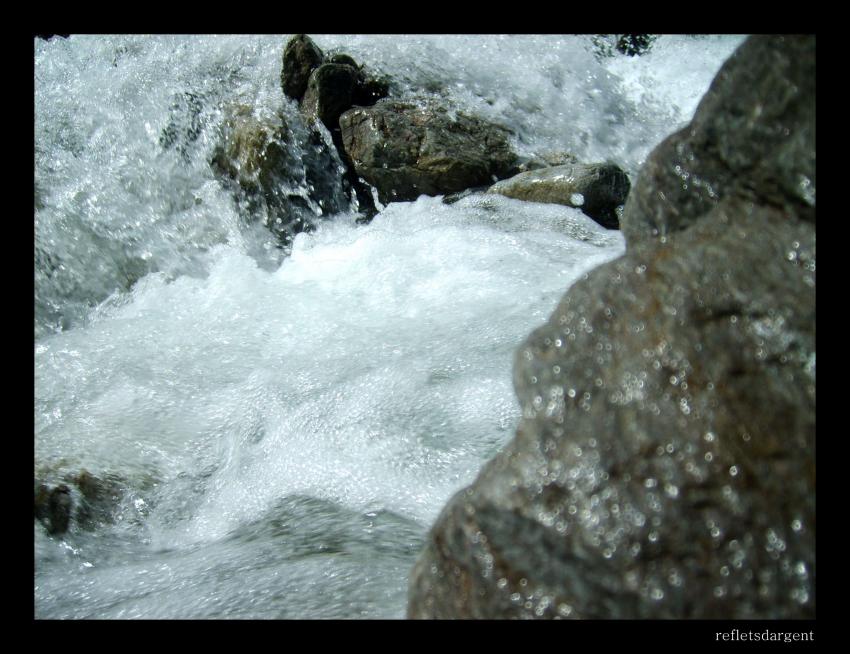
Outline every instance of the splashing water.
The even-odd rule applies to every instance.
[[[66,534],[52,537],[36,522],[36,617],[402,617],[408,574],[429,527],[451,494],[472,480],[483,463],[511,438],[520,415],[509,374],[513,352],[530,330],[544,322],[565,289],[588,270],[623,253],[623,240],[572,208],[473,195],[448,206],[435,197],[388,205],[368,226],[357,225],[355,209],[326,219],[316,232],[298,235],[289,251],[280,250],[265,228],[247,224],[208,164],[228,106],[249,105],[257,116],[282,114],[298,128],[297,108],[279,90],[280,58],[286,37],[74,37],[35,43],[36,477],[52,484],[82,470],[121,479],[122,491],[111,520],[89,531],[74,523]],[[519,154],[566,149],[585,161],[613,159],[632,176],[659,139],[688,120],[716,70],[741,37],[661,37],[644,57],[596,58],[588,37],[315,36],[324,50],[339,49],[396,79],[402,93],[429,93],[510,127]]]

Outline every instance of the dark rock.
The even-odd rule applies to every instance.
[[[616,50],[623,54],[631,56],[642,55],[649,51],[653,42],[657,39],[657,35],[643,34],[624,34],[617,40]]]
[[[334,53],[329,55],[327,59],[328,63],[331,63],[348,65],[356,69],[360,68],[359,67],[355,60],[350,55],[343,53]]]
[[[306,91],[309,78],[311,74],[322,62],[324,58],[323,53],[309,37],[303,34],[299,34],[292,37],[285,47],[283,55],[281,78],[281,85],[285,95],[299,102]]]
[[[700,104],[691,124],[666,139],[648,158],[628,199],[622,220],[622,230],[629,243],[662,236],[686,228],[727,196],[740,196],[758,203],[780,207],[807,221],[815,222],[815,115],[816,111],[815,38],[811,36],[759,36],[750,37],[722,67]]]
[[[616,209],[625,203],[630,187],[627,175],[617,165],[604,163],[591,164],[571,164],[548,167],[525,172],[495,184],[487,191],[516,199],[537,202],[561,204],[578,208],[606,228],[615,229],[620,226]]]
[[[352,99],[352,104],[356,106],[372,106],[379,100],[386,97],[390,94],[391,82],[387,76],[382,75],[371,72],[362,67],[359,72]]]
[[[345,111],[351,108],[358,77],[358,72],[356,68],[347,64],[333,63],[325,63],[314,70],[310,77],[301,107],[304,114],[311,119],[318,119],[330,130],[338,129],[340,115]]]
[[[73,504],[69,487],[64,484],[51,488],[43,484],[37,484],[35,489],[34,506],[35,518],[43,523],[51,535],[59,535],[67,532],[69,526]]]
[[[648,215],[669,217],[676,227],[657,240],[642,233],[629,241],[626,256],[595,269],[570,289],[546,324],[534,332],[515,356],[514,383],[524,413],[514,440],[486,466],[472,486],[458,493],[443,511],[411,576],[409,616],[443,618],[700,618],[737,619],[814,618],[816,588],[815,521],[815,207],[775,193],[777,177],[763,174],[770,161],[756,162],[736,183],[751,193],[725,193],[697,214],[692,211],[701,187],[690,184],[689,195],[670,191],[671,178],[659,177],[666,185],[643,188]],[[758,37],[749,40],[720,74],[728,93],[737,93],[736,76],[759,70],[768,77],[788,76],[787,51]],[[714,143],[737,142],[743,154],[753,152],[751,121],[699,115],[684,133],[699,139],[701,121],[725,125]],[[813,178],[813,139],[807,146],[767,147],[769,155],[782,149],[785,169]],[[689,161],[701,170],[717,170],[735,152],[718,146]],[[801,88],[814,74],[814,56],[787,81]],[[778,113],[782,129],[810,134],[805,113],[788,122]],[[738,105],[735,98],[714,97],[716,112]],[[677,207],[664,200],[672,195],[681,201],[686,223],[675,221]],[[650,159],[662,167],[661,148]],[[763,90],[780,83],[763,79]]]
[[[432,102],[420,103],[383,99],[371,107],[350,109],[340,117],[343,145],[358,175],[376,188],[381,202],[412,200],[422,194],[441,195],[488,183],[507,176],[516,171],[516,156],[510,149],[506,129],[461,113],[451,114],[447,109]]]

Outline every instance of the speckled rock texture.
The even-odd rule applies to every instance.
[[[632,208],[626,255],[589,273],[568,291],[546,324],[534,332],[516,354],[513,381],[524,413],[514,440],[484,468],[475,482],[451,499],[438,519],[411,576],[408,615],[413,618],[810,618],[815,616],[815,365],[815,245],[814,196],[793,193],[786,183],[799,174],[814,183],[814,97],[793,97],[814,91],[814,38],[749,38],[722,69],[694,119],[677,137],[690,171],[699,170],[700,184],[682,188],[682,178],[663,159],[672,141],[656,149],[641,176],[641,201]],[[743,102],[739,84],[757,84],[763,89],[786,88],[780,114],[756,93]],[[767,113],[790,134],[767,143],[763,134],[777,134],[768,122],[758,128],[749,117]],[[736,169],[739,151],[752,165]],[[689,134],[702,145],[690,148]],[[702,133],[702,125],[722,126]],[[708,115],[732,111],[728,118]]]
[[[583,164],[573,163],[532,170],[498,182],[489,188],[488,192],[526,201],[560,204],[577,208],[608,229],[619,228],[619,218],[616,210],[625,203],[630,187],[628,176],[615,164],[605,163]]]
[[[691,123],[662,142],[648,158],[627,201],[621,227],[629,243],[648,238],[657,238],[688,227],[725,197],[735,195],[782,208],[802,220],[815,223],[816,153],[815,149],[816,109],[815,42],[813,36],[756,36],[748,39],[725,63],[702,100]]]
[[[508,133],[504,128],[461,113],[452,113],[446,108],[432,102],[415,103],[383,98],[369,108],[356,107],[342,114],[340,121],[343,145],[358,175],[376,188],[381,202],[414,200],[421,195],[441,195],[491,183],[515,173],[517,159],[508,142]]]

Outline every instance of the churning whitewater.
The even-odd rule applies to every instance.
[[[439,196],[387,204],[369,224],[360,224],[356,197],[343,198],[349,209],[326,217],[283,249],[265,226],[249,222],[209,166],[228,106],[248,106],[256,116],[283,115],[293,130],[304,130],[296,105],[280,89],[281,55],[288,36],[76,36],[35,41],[35,479],[53,485],[85,475],[108,487],[109,519],[73,520],[61,535],[35,521],[35,615],[39,618],[403,618],[410,569],[439,510],[513,435],[521,413],[511,385],[511,358],[527,334],[546,320],[565,289],[589,270],[624,253],[624,239],[573,208],[477,194],[446,205]],[[644,56],[602,55],[590,36],[314,36],[323,50],[346,52],[397,81],[402,93],[436,95],[451,106],[507,126],[518,155],[565,150],[585,161],[614,161],[632,178],[657,142],[689,120],[712,78],[742,37],[660,36]],[[306,153],[291,151],[295,167]],[[342,163],[327,175],[339,179]]]

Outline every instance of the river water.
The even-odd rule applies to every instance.
[[[35,521],[35,616],[46,618],[403,618],[408,575],[429,528],[443,506],[513,434],[520,413],[511,385],[512,354],[530,330],[543,323],[567,287],[594,267],[623,253],[623,238],[571,208],[476,195],[447,206],[438,197],[388,205],[367,225],[357,224],[357,207],[323,219],[318,229],[281,250],[267,229],[247,223],[209,165],[228,105],[248,105],[259,117],[280,114],[297,124],[297,109],[279,90],[280,60],[287,36],[76,36],[35,41],[35,478],[50,485],[83,471],[116,484],[114,515],[93,527],[73,522],[67,534],[51,535]],[[519,155],[568,150],[583,161],[614,160],[633,178],[656,143],[689,120],[718,67],[743,39],[737,36],[661,36],[645,56],[602,55],[588,36],[315,36],[323,51],[344,50],[358,61],[392,76],[401,94],[426,93],[510,127]]]

